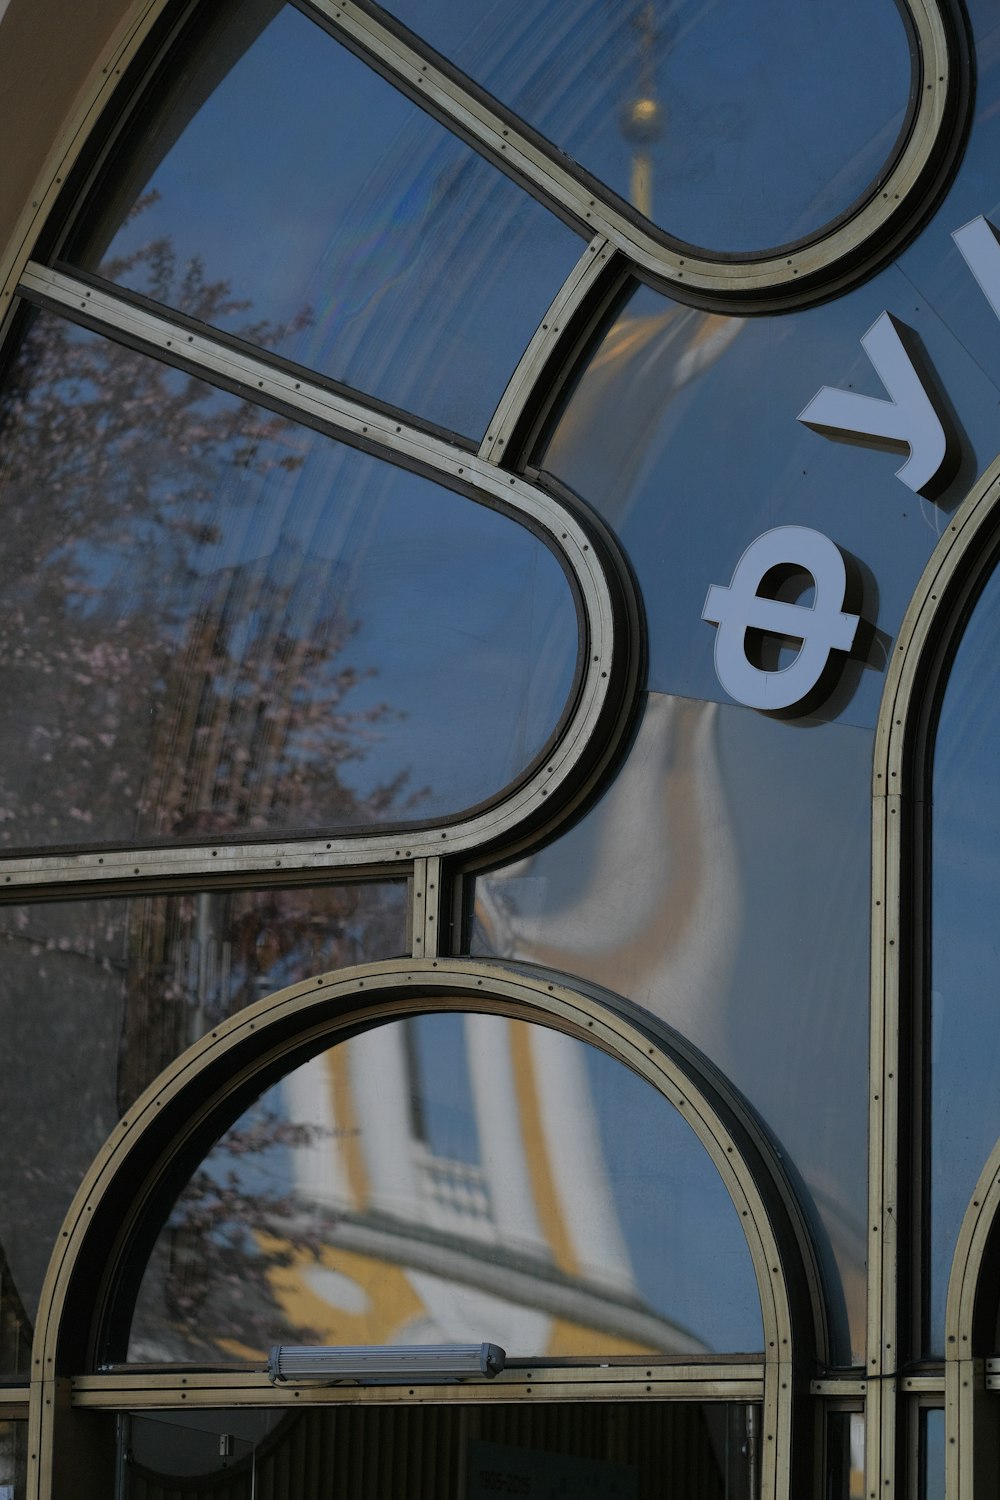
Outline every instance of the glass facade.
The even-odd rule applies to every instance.
[[[1000,530],[1000,25],[986,0],[739,1],[532,2],[515,16],[484,4],[157,0],[113,21],[109,0],[73,115],[40,97],[34,108],[50,159],[15,228],[0,194],[0,500],[0,1500],[312,1495],[681,1494],[702,1500],[985,1498],[1000,1447],[1000,1128],[996,1034],[996,560]],[[281,1381],[271,1351],[284,1345],[407,1359],[406,1372]],[[0,25],[0,116],[31,71],[44,27],[13,0]],[[503,1350],[499,1372],[445,1377],[442,1351],[489,1342]]]
[[[541,1358],[612,1355],[669,1356],[762,1348],[756,1281],[738,1216],[713,1167],[676,1108],[602,1052],[543,1028],[486,1015],[427,1014],[378,1028],[303,1063],[258,1099],[213,1146],[171,1209],[143,1276],[129,1337],[129,1361],[216,1360],[237,1348],[263,1358],[272,1343],[350,1345],[499,1342],[510,1357]]]

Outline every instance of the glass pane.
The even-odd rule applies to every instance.
[[[1000,186],[995,168],[1000,147],[1000,110],[996,107],[1000,88],[1000,14],[993,0],[968,0],[964,8],[971,22],[975,41],[976,85],[971,127],[959,169],[942,204],[931,221],[899,257],[897,263],[917,295],[911,301],[925,307],[932,304],[938,316],[959,338],[978,368],[987,373],[994,384],[1000,383],[1000,326],[951,237],[953,232],[981,214],[1000,226]],[[945,377],[945,386],[953,400],[957,389],[960,418],[965,425],[967,393],[954,374]],[[993,432],[993,446],[988,452],[977,444],[978,472],[996,455],[998,444]]]
[[[709,586],[730,584],[739,559],[757,536],[780,525],[816,528],[856,558],[865,577],[865,618],[878,628],[865,664],[849,663],[834,693],[811,717],[872,726],[879,710],[887,649],[950,512],[996,453],[996,412],[1000,396],[1000,360],[990,378],[963,346],[964,325],[950,330],[933,310],[955,275],[954,259],[939,255],[919,297],[902,273],[893,267],[846,297],[806,311],[774,317],[728,318],[679,305],[643,286],[636,289],[588,362],[539,461],[606,517],[632,559],[643,595],[649,633],[649,686],[658,691],[728,701],[715,674],[716,627],[701,618]],[[967,447],[960,472],[937,504],[921,498],[896,478],[900,454],[825,438],[795,420],[823,384],[885,398],[885,391],[859,340],[887,307],[915,329],[961,417]]]
[[[826,1500],[864,1500],[864,1462],[865,1452],[864,1414],[859,1412],[832,1411],[827,1418],[827,1476],[825,1492]]]
[[[0,1100],[0,1284],[4,1298],[4,1344],[17,1369],[27,1369],[32,1322],[51,1249],[80,1180],[123,1112],[164,1066],[221,1020],[264,995],[317,973],[406,952],[406,886],[402,881],[371,884],[198,893],[3,908],[0,913],[0,1048],[6,1061]]]
[[[292,424],[121,346],[42,313],[28,333],[0,404],[0,493],[5,515],[0,642],[0,847],[353,828],[449,817],[497,795],[545,749],[569,697],[576,667],[578,628],[573,596],[560,562],[535,535],[500,512]]]
[[[4,1253],[2,1231],[9,1216],[0,1209],[0,1385],[7,1379],[25,1374],[29,1371],[33,1325],[27,1315],[12,1272]]]
[[[585,1401],[575,1404],[545,1403],[535,1407],[497,1402],[451,1406],[324,1408],[263,1412],[234,1411],[130,1416],[124,1445],[125,1500],[159,1500],[166,1494],[219,1496],[224,1483],[226,1500],[285,1500],[292,1475],[296,1500],[328,1500],[333,1495],[367,1500],[492,1500],[497,1495],[573,1498],[577,1500],[661,1500],[664,1495],[731,1500],[752,1500],[758,1494],[760,1407],[738,1404]]]
[[[581,164],[677,238],[720,252],[756,252],[813,234],[872,188],[894,156],[913,81],[907,29],[893,0],[803,4],[798,0],[729,0],[723,10],[707,0],[530,0],[512,10],[484,0],[388,0],[387,7]]]
[[[920,1449],[919,1500],[945,1500],[945,1434],[944,1411],[936,1410],[921,1411],[920,1416]]]
[[[600,802],[573,828],[538,853],[476,881],[473,953],[542,964],[588,978],[638,1003],[690,1038],[742,1092],[770,1129],[793,1173],[826,1275],[834,1362],[863,1361],[865,1344],[866,1184],[870,735],[834,724],[796,735],[787,725],[745,710],[649,695],[631,756]]]
[[[258,1357],[277,1343],[364,1344],[497,1342],[512,1356],[689,1355],[762,1348],[760,1299],[739,1218],[710,1159],[681,1116],[649,1085],[603,1053],[550,1030],[498,1017],[449,1013],[390,1023],[321,1053],[274,1085],[219,1139],[171,1210],[147,1265],[132,1323],[128,1358],[137,1362]]]
[[[510,374],[554,295],[584,248],[581,240],[541,206],[293,7],[234,1],[203,7],[203,33],[156,93],[142,129],[129,129],[98,188],[98,206],[68,254],[76,264],[439,423],[476,436],[483,434]]]
[[[27,1421],[16,1421],[0,1420],[0,1500],[26,1500]]]
[[[980,1173],[1000,1133],[1000,1005],[1000,932],[996,915],[1000,898],[1000,712],[996,645],[1000,628],[1000,575],[993,573],[967,625],[944,694],[934,754],[933,780],[932,871],[930,1292],[929,1350],[943,1355],[945,1300],[957,1235]]]

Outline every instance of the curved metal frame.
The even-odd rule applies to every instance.
[[[913,118],[907,139],[884,179],[872,187],[869,197],[842,222],[798,245],[751,257],[720,257],[682,244],[626,209],[617,196],[577,169],[569,158],[529,130],[514,116],[404,30],[361,0],[298,0],[301,9],[319,14],[357,50],[377,60],[412,97],[423,102],[510,175],[522,181],[590,235],[601,235],[640,268],[666,281],[677,294],[710,296],[726,305],[806,299],[821,281],[823,295],[864,275],[899,248],[943,186],[959,149],[965,125],[967,74],[960,33],[937,0],[903,0],[915,37],[918,63]]]
[[[904,0],[917,35],[924,72],[912,130],[885,183],[845,223],[780,256],[718,261],[670,244],[448,69],[439,67],[354,0],[301,0],[312,12],[503,169],[592,239],[515,370],[477,457],[410,423],[389,423],[385,413],[292,376],[261,354],[253,360],[253,393],[416,467],[513,506],[551,536],[566,516],[571,566],[602,644],[568,736],[558,745],[559,772],[542,770],[504,806],[457,827],[347,840],[284,840],[231,846],[111,851],[0,862],[0,889],[51,896],[74,890],[125,889],[259,873],[262,880],[285,879],[291,872],[412,871],[415,953],[435,954],[442,942],[429,897],[440,913],[445,854],[540,832],[595,785],[625,732],[638,679],[636,603],[614,564],[599,560],[601,534],[504,466],[518,463],[531,424],[570,358],[570,334],[632,268],[654,275],[680,300],[745,311],[808,304],[860,280],[898,249],[940,195],[962,144],[968,87],[960,26],[951,26],[944,0]],[[978,536],[973,514],[991,512],[998,474],[991,469],[935,553],[894,652],[877,741],[874,824],[871,1188],[870,1360],[864,1385],[868,1414],[868,1493],[892,1493],[896,1446],[897,1206],[900,1102],[898,1039],[904,806],[920,793],[908,784],[911,726],[921,716],[916,670],[938,605],[933,584],[945,587]],[[7,326],[30,255],[108,101],[147,42],[172,0],[137,0],[86,84],[0,263],[0,328]],[[764,1384],[775,1442],[765,1448],[766,1495],[788,1494],[791,1367],[779,1360],[767,1366]],[[66,1381],[47,1374],[36,1384],[30,1412],[35,1483],[42,1485],[47,1450],[41,1439],[71,1415]],[[482,966],[444,965],[428,956],[419,982],[428,988],[435,972],[454,989],[462,972],[478,993],[494,993],[497,982],[537,987],[537,980]],[[222,382],[247,378],[249,364],[234,370],[231,345],[208,337],[199,373]],[[80,1219],[59,1249],[78,1260],[101,1189],[93,1174],[82,1191]],[[45,1349],[70,1260],[57,1252],[47,1298]],[[24,283],[34,297],[58,297],[58,274],[33,266]],[[583,1003],[558,985],[523,1003],[549,1005]],[[132,1134],[123,1124],[102,1162],[128,1158]],[[669,1098],[669,1079],[661,1044],[653,1043],[640,1070],[660,1069]],[[615,1037],[640,1034],[636,1022],[591,1018]],[[158,353],[192,331],[164,318]],[[775,1333],[789,1323],[787,1286],[773,1312]],[[128,298],[110,296],[112,320],[134,316]],[[78,1404],[101,1404],[100,1377],[94,1377]],[[256,1023],[245,1011],[224,1031],[227,1038]],[[727,1376],[734,1391],[748,1372],[731,1366]],[[780,1238],[760,1230],[757,1255]],[[785,1236],[802,1252],[805,1230]],[[60,291],[69,296],[79,283],[67,277]]]
[[[379,865],[477,849],[521,836],[526,827],[548,821],[568,797],[583,795],[580,772],[595,742],[603,748],[601,767],[627,722],[638,681],[637,612],[626,569],[609,537],[594,523],[588,525],[557,498],[436,435],[336,391],[261,354],[250,354],[208,333],[194,331],[90,282],[31,263],[19,283],[20,293],[238,393],[248,399],[277,408],[398,463],[406,464],[458,491],[499,505],[545,536],[574,579],[584,617],[582,679],[558,740],[534,770],[484,809],[431,825],[310,839],[292,836],[194,849],[179,845],[0,859],[3,886],[66,884],[69,866],[73,883],[141,877],[242,872],[271,867],[286,871]]]
[[[659,278],[684,300],[706,299],[716,307],[781,306],[824,297],[873,271],[912,234],[943,189],[962,145],[968,111],[969,72],[963,28],[944,0],[902,0],[915,35],[919,78],[915,82],[914,116],[906,141],[884,180],[847,219],[801,246],[754,257],[721,259],[670,241],[571,164],[466,79],[402,38],[401,29],[352,0],[300,0],[301,8],[330,27],[504,171],[525,184],[589,237],[604,238],[636,267]],[[51,156],[0,267],[0,308],[10,308],[15,284],[103,108],[171,0],[139,0],[112,39],[103,60],[84,87],[76,109]]]
[[[896,1403],[899,1390],[915,1390],[917,1385],[899,1375],[897,1351],[901,1322],[916,1324],[917,1306],[901,1307],[901,1287],[918,1278],[918,1268],[900,1261],[909,1254],[909,1223],[900,1223],[900,1196],[920,1187],[919,1120],[909,1117],[919,1087],[914,1060],[903,1055],[900,1043],[902,1009],[907,999],[916,1004],[923,992],[922,947],[914,938],[925,875],[917,853],[925,834],[925,790],[937,694],[954,636],[948,627],[961,618],[977,588],[984,558],[995,545],[1000,512],[1000,457],[986,471],[950,521],[917,586],[893,648],[876,734],[873,780],[872,983],[870,1069],[870,1119],[868,1365],[867,1491],[880,1495],[896,1486]],[[959,1265],[971,1264],[981,1218],[979,1190],[962,1230],[948,1297],[948,1369],[948,1389],[967,1376],[958,1372],[958,1353],[971,1337],[972,1273]],[[972,1411],[964,1400],[948,1402],[949,1500],[970,1500],[959,1474],[971,1475],[972,1458],[964,1446]],[[910,1222],[917,1222],[919,1202],[911,1204]]]
[[[30,1500],[46,1500],[58,1493],[60,1422],[68,1397],[65,1381],[93,1367],[103,1327],[115,1310],[115,1283],[134,1249],[144,1209],[157,1198],[163,1178],[180,1157],[196,1156],[225,1127],[234,1107],[255,1095],[310,1045],[327,1045],[385,1019],[432,1009],[492,1011],[555,1027],[603,1049],[649,1082],[687,1119],[721,1175],[744,1228],[760,1294],[764,1333],[762,1498],[788,1497],[794,1369],[823,1355],[824,1318],[807,1232],[773,1146],[750,1112],[691,1047],[661,1023],[601,991],[582,992],[565,978],[547,971],[455,959],[377,963],[318,977],[261,1000],[221,1025],[168,1067],[119,1123],[80,1187],[57,1242],[43,1288],[32,1357]],[[262,1373],[244,1372],[233,1385],[217,1373],[201,1386],[205,1403],[217,1406],[248,1399],[271,1405],[300,1400],[299,1391],[275,1392]],[[737,1390],[748,1377],[746,1362],[717,1360],[706,1390],[702,1371],[658,1364],[655,1379],[674,1383],[673,1394],[720,1396],[716,1380]],[[473,1399],[474,1389],[465,1385],[456,1393],[431,1388],[408,1393],[423,1400]],[[129,1380],[121,1373],[107,1378],[113,1406],[130,1405]],[[83,1404],[99,1405],[103,1377],[90,1375],[82,1387]],[[524,1378],[515,1368],[499,1379],[516,1394],[523,1394]],[[336,1400],[385,1400],[385,1394],[337,1392]],[[555,1373],[547,1384],[550,1397],[566,1399],[564,1384]],[[144,1374],[135,1385],[155,1386],[157,1378]],[[647,1371],[639,1389],[648,1394],[653,1371]],[[189,1378],[166,1382],[175,1393]]]
[[[992,1309],[981,1307],[985,1263],[998,1255],[1000,1230],[1000,1144],[998,1140],[984,1167],[960,1227],[949,1281],[946,1308],[945,1424],[946,1438],[946,1492],[950,1500],[975,1500],[978,1476],[995,1488],[997,1427],[996,1394],[986,1395],[986,1361],[993,1352],[991,1340],[995,1325],[996,1303],[995,1286]],[[989,1415],[980,1412],[985,1398],[990,1404]],[[995,1316],[983,1320],[984,1311]],[[979,1328],[985,1320],[989,1327]]]

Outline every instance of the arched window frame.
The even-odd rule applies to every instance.
[[[306,981],[258,1002],[221,1025],[165,1070],[122,1120],[81,1185],[61,1232],[43,1288],[32,1358],[32,1452],[50,1459],[33,1458],[29,1471],[30,1500],[50,1500],[81,1466],[81,1428],[73,1413],[170,1405],[292,1404],[308,1401],[359,1403],[392,1400],[550,1399],[671,1397],[695,1400],[760,1400],[763,1408],[761,1496],[785,1500],[808,1469],[804,1419],[793,1441],[793,1408],[806,1392],[808,1373],[825,1362],[826,1331],[819,1277],[808,1232],[771,1138],[723,1078],[670,1028],[596,988],[583,988],[549,971],[443,958],[373,964]],[[135,1268],[146,1210],[161,1218],[169,1206],[160,1187],[220,1132],[236,1107],[253,1097],[309,1045],[328,1046],[385,1019],[417,1014],[424,1010],[480,1010],[546,1024],[601,1048],[652,1084],[688,1121],[722,1177],[746,1235],[761,1300],[765,1345],[762,1363],[722,1358],[702,1363],[640,1361],[615,1367],[533,1370],[528,1379],[513,1366],[492,1381],[387,1394],[381,1387],[323,1390],[273,1387],[264,1371],[150,1373],[95,1369],[107,1320],[115,1316],[122,1267]]]
[[[651,275],[678,297],[720,309],[792,306],[827,297],[888,259],[936,201],[960,149],[969,104],[962,36],[951,7],[932,0],[907,0],[926,76],[908,142],[882,193],[843,225],[777,261],[715,262],[677,253],[588,181],[491,108],[470,88],[364,5],[343,7],[317,0],[314,8],[418,96],[426,89],[436,109],[502,168],[593,236],[513,374],[479,451],[476,479],[487,493],[506,483],[547,511],[545,525],[567,513],[513,470],[524,467],[528,437],[591,329],[635,268]],[[883,1377],[894,1364],[888,1352],[897,1324],[899,1071],[898,1062],[902,844],[887,771],[875,788],[876,884],[882,894],[873,907],[872,1118],[871,1169],[875,1273],[869,1278],[872,1351],[890,1334],[865,1373]],[[129,70],[170,39],[169,18],[187,13],[163,0],[141,0],[130,6],[80,92],[0,261],[0,317],[6,334],[19,298],[93,300],[94,287],[31,259],[65,209],[65,189]],[[641,670],[637,607],[606,537],[604,600],[592,618],[614,623],[600,667],[615,683],[569,754],[560,809],[564,815],[596,786],[625,736]],[[371,847],[362,839],[338,849],[325,842],[283,866],[284,875],[407,873],[410,879],[414,957],[431,963],[450,946],[444,933],[461,901],[457,862],[435,847]],[[156,891],[168,879],[209,873],[205,848],[202,872],[191,852],[151,851],[136,864],[133,851],[1,862],[0,873],[18,897],[117,890]],[[895,1382],[814,1381],[815,1395],[866,1396],[868,1419],[867,1450],[871,1485],[879,1495],[895,1473]],[[275,847],[228,850],[226,870],[210,877],[219,880],[274,868]],[[415,422],[404,427],[402,444],[385,434],[385,453],[409,463],[426,461],[428,434]],[[513,851],[545,827],[547,813],[494,826],[495,847]],[[39,1398],[32,1403],[32,1450],[47,1464],[42,1437],[50,1415]],[[373,413],[358,404],[327,415],[333,431],[346,432]],[[889,767],[900,743],[890,735],[892,707],[884,711],[876,760]],[[109,307],[106,328],[122,335],[135,317],[128,297]],[[239,365],[239,376],[262,373],[275,403],[285,398],[269,362]],[[434,452],[429,471],[463,468],[469,459]],[[167,334],[146,323],[140,333],[163,353]],[[489,841],[478,828],[466,846],[469,856]],[[916,641],[900,647],[906,663],[923,650]],[[222,343],[206,351],[207,361],[233,352]],[[52,1397],[57,1406],[67,1395],[60,1384]],[[20,1392],[12,1392],[13,1409],[22,1410]]]
[[[983,1453],[994,1451],[996,1417],[983,1411],[984,1372],[982,1279],[993,1245],[999,1157],[996,1150],[985,1167],[961,1226],[947,1293],[945,1369],[914,1368],[896,1352],[913,1348],[921,1334],[922,1240],[920,1229],[926,1170],[922,1149],[927,1105],[923,1035],[928,977],[927,895],[930,876],[930,780],[938,712],[948,673],[966,621],[995,558],[1000,534],[1000,462],[995,459],[950,519],[916,589],[894,646],[876,736],[873,783],[872,981],[870,1071],[870,1241],[866,1488],[881,1494],[901,1480],[899,1428],[916,1431],[919,1404],[933,1401],[945,1408],[946,1494],[949,1500],[972,1500]]]

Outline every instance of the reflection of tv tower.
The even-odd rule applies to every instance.
[[[655,0],[646,0],[634,14],[631,24],[636,34],[638,69],[635,94],[622,108],[620,122],[623,135],[633,146],[630,186],[630,196],[633,204],[646,218],[651,218],[653,211],[653,162],[650,148],[662,137],[664,109],[656,97],[655,52],[659,35],[655,23]]]

